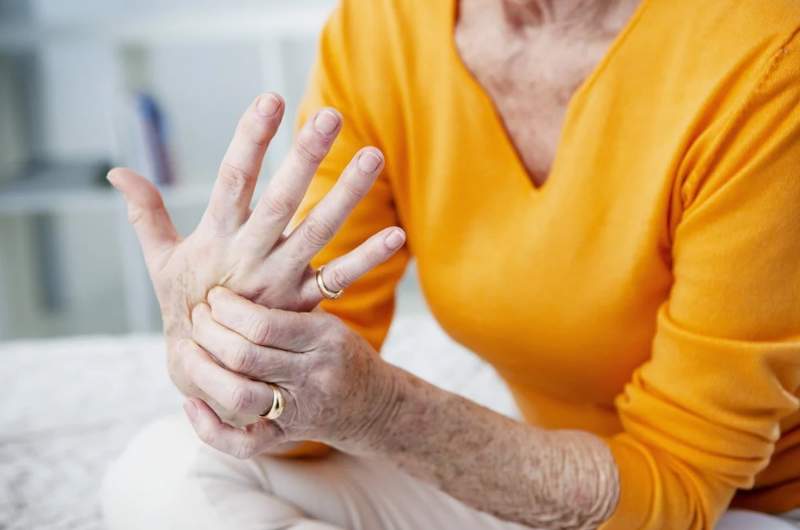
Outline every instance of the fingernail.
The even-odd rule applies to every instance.
[[[259,96],[258,101],[256,106],[259,113],[266,117],[270,117],[276,114],[280,107],[280,101],[274,94],[266,94]]]
[[[339,116],[329,109],[325,109],[318,113],[315,119],[314,124],[315,129],[321,134],[328,135],[335,131],[339,124]]]
[[[196,418],[197,411],[197,407],[191,400],[187,400],[183,405],[183,407],[187,415],[193,420]]]
[[[114,170],[112,170],[107,173],[106,178],[112,185],[116,186],[116,184],[118,180],[118,178]]]
[[[360,170],[366,173],[370,173],[374,172],[378,168],[381,163],[381,158],[372,151],[365,151],[360,154],[358,161],[358,166]]]
[[[385,238],[385,243],[390,250],[395,250],[401,247],[405,241],[404,233],[400,230],[394,230]]]

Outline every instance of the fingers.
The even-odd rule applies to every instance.
[[[240,430],[223,422],[211,408],[200,399],[188,399],[183,406],[192,426],[200,439],[216,449],[241,459],[250,458],[270,448],[286,442],[286,437],[277,423],[270,421],[260,421]]]
[[[186,340],[181,345],[185,370],[190,382],[200,389],[203,393],[220,405],[226,411],[239,415],[258,416],[271,405],[273,398],[273,391],[267,384],[253,380],[230,371],[218,365],[205,350],[194,342]]]
[[[374,148],[364,148],[356,155],[332,189],[292,233],[280,248],[280,252],[296,265],[305,266],[334,236],[351,211],[368,192],[384,165],[383,153]]]
[[[377,266],[386,261],[400,249],[406,241],[405,232],[397,227],[389,227],[372,236],[352,251],[330,262],[325,266],[322,279],[326,287],[332,291],[339,291],[348,287],[362,276]],[[310,273],[304,282],[302,289],[304,300],[317,301],[322,300],[322,295],[316,282],[315,273]]]
[[[309,184],[319,165],[328,152],[341,127],[342,118],[334,109],[322,109],[313,119],[306,123],[297,136],[291,150],[278,171],[271,179],[243,230],[242,236],[253,248],[253,252],[258,255],[265,255],[278,240],[299,206]]]
[[[216,286],[207,296],[213,318],[220,324],[244,337],[253,343],[298,353],[302,353],[312,350],[316,344],[323,326],[318,315],[311,313],[298,313],[266,308],[237,295],[228,289]]]
[[[192,312],[193,332],[193,340],[204,349],[212,354],[222,365],[231,370],[258,380],[281,384],[287,381],[295,372],[297,361],[296,354],[281,350],[261,346],[251,342],[241,335],[214,320],[209,306],[205,304],[198,304]]]
[[[221,164],[205,216],[203,221],[209,225],[215,232],[228,233],[238,229],[247,219],[252,196],[267,147],[278,129],[283,116],[285,106],[283,100],[275,94],[269,93],[260,96],[253,102],[241,118]]]
[[[123,194],[128,208],[128,217],[135,230],[148,266],[155,264],[169,251],[173,249],[179,238],[176,230],[164,205],[162,197],[153,183],[129,169],[125,168],[115,168],[110,171],[107,178],[114,187]]]

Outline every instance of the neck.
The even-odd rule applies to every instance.
[[[589,23],[593,21],[597,21],[600,16],[609,11],[619,0],[501,0],[508,19],[516,26],[536,26],[546,24],[574,24]]]

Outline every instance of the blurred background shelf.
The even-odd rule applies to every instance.
[[[272,143],[260,180],[265,180],[288,149],[296,107],[301,98],[315,51],[318,33],[336,0],[170,0],[86,0],[78,3],[59,0],[0,0],[0,339],[71,334],[157,331],[160,327],[159,312],[121,199],[101,180],[107,166],[125,164],[147,175],[147,169],[134,163],[118,139],[120,99],[140,91],[153,97],[164,111],[169,152],[176,176],[175,185],[164,189],[165,200],[180,232],[187,234],[200,218],[217,168],[240,114],[257,94],[269,90],[281,93],[288,103],[285,123]]]
[[[328,1],[306,3],[274,2],[264,2],[258,7],[231,7],[212,9],[164,9],[151,14],[132,14],[124,17],[99,17],[95,20],[71,20],[41,24],[26,22],[19,23],[4,21],[0,22],[0,48],[8,50],[19,50],[79,40],[84,41],[95,40],[107,46],[141,45],[146,46],[181,43],[207,43],[211,41],[251,41],[260,42],[271,39],[293,39],[305,37],[315,37],[335,3]]]

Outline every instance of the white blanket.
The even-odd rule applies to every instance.
[[[163,344],[160,336],[127,336],[123,337],[82,337],[58,340],[13,342],[0,345],[0,530],[63,529],[95,530],[103,528],[97,506],[97,489],[106,466],[123,448],[127,440],[146,423],[159,416],[180,410],[180,398],[166,375]],[[469,352],[453,343],[427,314],[398,317],[384,349],[386,358],[445,388],[461,393],[506,414],[517,415],[511,397],[492,369]]]

